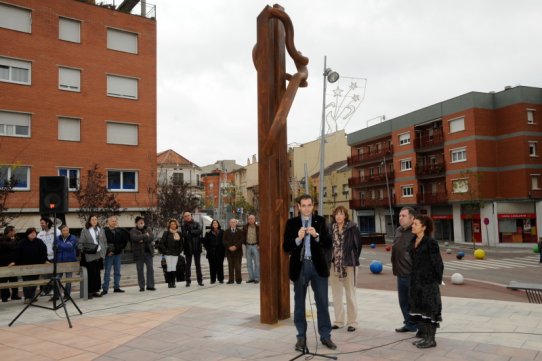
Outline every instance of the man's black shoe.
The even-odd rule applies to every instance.
[[[397,328],[396,327],[395,332],[405,333],[403,332],[414,332],[414,330],[410,330],[405,326],[400,327],[402,328]]]
[[[328,348],[332,350],[335,350],[337,347],[335,343],[330,339],[332,338],[326,338],[321,341],[323,345],[324,345]]]
[[[154,291],[157,289],[153,287],[147,287],[146,289],[149,291]]]
[[[114,293],[124,293],[125,291],[119,288],[115,288],[117,289],[114,289]]]
[[[12,295],[11,298],[11,300],[21,300],[21,297],[17,295]]]
[[[186,287],[190,287],[191,283],[192,282],[186,282]]]
[[[248,280],[248,281],[245,282],[247,283],[253,283],[256,281],[252,280]]]
[[[335,330],[341,328],[337,325],[333,325],[332,328],[333,329]]]
[[[109,294],[108,293],[108,291],[104,290],[100,293],[102,296]]]
[[[298,337],[295,346],[295,350],[299,352],[304,352],[306,348],[306,338],[304,337]]]
[[[145,291],[145,288],[139,288],[141,289],[138,291],[143,292]]]
[[[255,284],[259,284],[259,280],[255,280],[254,282]]]
[[[349,332],[353,332],[357,329],[356,328],[352,326],[348,326],[347,331]]]
[[[235,282],[233,281],[228,281],[227,284],[232,284]]]

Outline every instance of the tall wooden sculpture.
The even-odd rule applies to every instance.
[[[286,119],[298,88],[306,86],[308,59],[296,50],[294,43],[294,32],[291,20],[280,5],[266,6],[257,19],[257,42],[253,51],[253,60],[258,74],[258,112],[259,168],[260,240],[260,296],[261,322],[271,324],[290,317],[290,289],[288,275],[288,257],[282,250],[282,240],[286,222],[288,217],[289,175]],[[292,58],[298,71],[293,75],[285,73],[285,49]]]

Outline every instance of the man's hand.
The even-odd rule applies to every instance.
[[[298,238],[302,240],[305,236],[306,229],[305,227],[301,227],[298,232]]]
[[[317,236],[318,238],[318,233],[317,233],[315,228],[311,226],[307,228],[307,232],[312,236],[316,238]]]

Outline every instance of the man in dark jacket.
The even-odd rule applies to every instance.
[[[228,263],[228,269],[229,273],[228,284],[233,284],[234,280],[239,285],[242,281],[241,271],[242,255],[243,257],[242,245],[244,242],[244,233],[240,230],[237,229],[237,220],[233,217],[229,222],[229,228],[223,232],[223,242]]]
[[[114,293],[122,293],[125,291],[120,288],[121,270],[121,254],[125,247],[126,247],[129,236],[128,232],[118,226],[118,216],[110,216],[107,221],[107,225],[104,230],[107,241],[107,250],[104,262],[104,278],[102,286],[102,295],[107,295],[110,281],[111,268],[114,268]]]
[[[204,286],[201,268],[200,258],[202,251],[202,243],[201,239],[202,235],[202,230],[201,226],[198,222],[194,221],[190,212],[187,211],[183,213],[183,223],[181,229],[184,242],[184,251],[186,258],[186,287],[190,287],[191,283],[191,271],[192,257],[193,257],[196,269],[197,281],[199,286]]]
[[[16,232],[14,226],[6,226],[4,230],[4,236],[0,240],[0,266],[8,266],[10,263],[15,261],[15,251],[18,244],[18,241],[16,237]],[[10,289],[0,289],[1,294],[1,298],[2,302],[7,302],[9,298],[10,294]],[[11,300],[19,300],[22,298],[18,296],[18,288],[11,288]],[[0,283],[11,282],[17,282],[19,278],[15,277],[7,277],[5,278],[0,278]]]
[[[145,292],[145,284],[148,291],[155,291],[156,289],[154,284],[153,257],[154,253],[153,240],[153,234],[146,228],[144,218],[138,215],[135,219],[136,226],[130,230],[130,239],[132,243],[133,256],[136,263],[136,267],[140,292]],[[144,266],[146,267],[146,281],[145,283]]]
[[[395,235],[392,248],[391,260],[393,273],[397,278],[397,288],[400,308],[404,319],[402,327],[395,329],[396,332],[413,332],[417,331],[417,325],[410,319],[408,302],[409,296],[410,278],[412,267],[412,261],[409,252],[409,245],[413,237],[412,229],[411,227],[416,214],[414,209],[410,207],[403,207],[400,212],[399,217],[399,222],[400,226],[395,230]]]
[[[289,277],[294,283],[294,321],[297,331],[297,342],[294,349],[304,353],[306,349],[306,337],[307,323],[305,313],[305,301],[309,282],[313,290],[317,309],[317,323],[321,342],[330,349],[337,349],[331,338],[331,324],[328,306],[328,288],[329,268],[325,253],[332,247],[332,243],[327,232],[324,217],[312,215],[314,207],[312,197],[306,194],[299,197],[298,202],[298,209],[301,215],[287,221],[284,237],[283,250],[290,254],[289,269]]]

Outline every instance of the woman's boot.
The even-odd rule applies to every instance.
[[[166,270],[165,274],[165,278],[168,284],[168,288],[172,288],[171,285],[171,279],[170,272],[167,272]]]
[[[418,330],[416,334],[416,337],[419,337],[420,339],[413,341],[412,344],[417,346],[420,343],[425,340],[425,336],[427,333],[427,326],[429,326],[425,323],[421,322],[416,326],[418,326]]]
[[[170,276],[171,288],[176,288],[176,273],[175,271],[171,271],[170,273],[169,271]]]
[[[419,348],[425,348],[436,347],[435,335],[436,333],[437,323],[431,323],[426,325],[427,334],[422,341],[416,345]]]

